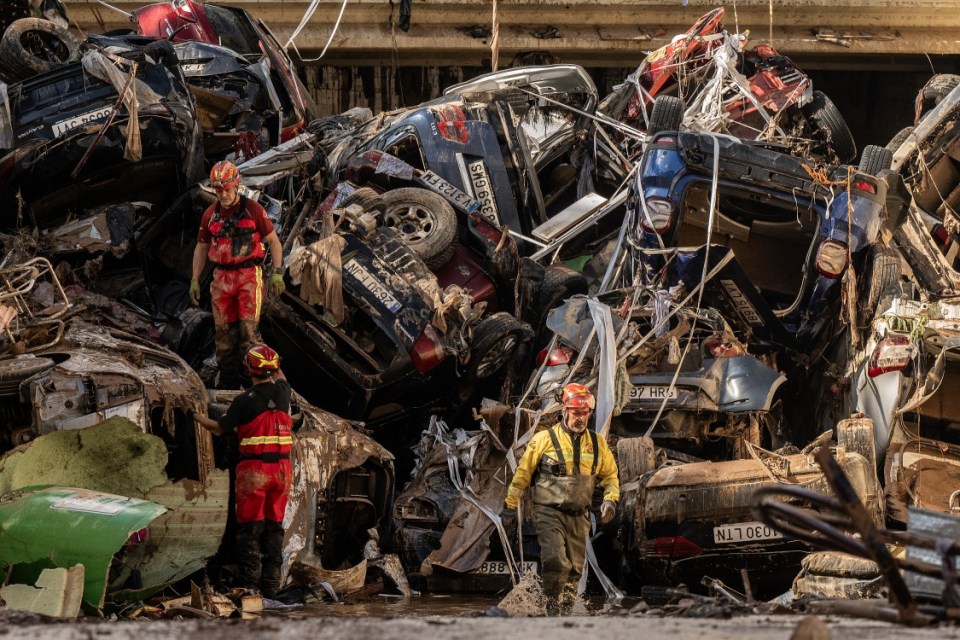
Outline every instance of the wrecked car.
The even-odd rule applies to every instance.
[[[463,399],[478,392],[512,359],[520,345],[530,339],[531,328],[504,311],[483,315],[483,305],[473,306],[472,298],[457,287],[441,292],[435,277],[424,264],[389,228],[378,227],[375,218],[358,207],[343,210],[345,230],[327,236],[317,227],[304,235],[304,249],[290,261],[297,274],[282,303],[268,306],[260,323],[264,339],[285,355],[284,369],[292,381],[311,381],[302,387],[308,399],[344,417],[361,420],[398,419],[413,410]],[[339,261],[339,272],[326,266]]]
[[[730,585],[744,585],[743,592],[762,598],[774,597],[789,587],[803,559],[811,550],[810,546],[783,536],[780,532],[756,520],[751,511],[753,492],[759,487],[783,483],[802,485],[825,493],[830,487],[811,454],[812,446],[797,454],[777,454],[757,448],[754,458],[716,462],[666,463],[649,438],[625,438],[618,440],[617,455],[622,491],[620,507],[620,568],[624,581],[642,594],[649,586],[685,584],[699,591],[707,576]],[[836,457],[855,491],[879,524],[883,507],[882,495],[873,461],[871,443],[864,444],[859,425],[841,422],[837,427]]]
[[[169,43],[159,42],[138,46],[119,39],[104,39],[84,52],[82,60],[2,88],[0,114],[0,198],[11,217],[3,224],[10,229],[18,222],[19,198],[25,203],[23,214],[41,229],[63,221],[70,212],[120,200],[143,200],[160,204],[196,181],[201,169],[200,134],[191,97]]]
[[[147,5],[132,12],[132,19],[138,23],[138,33],[152,38],[176,42],[193,41],[227,48],[249,62],[251,71],[258,67],[257,74],[269,79],[263,85],[268,94],[269,108],[257,112],[267,132],[270,147],[293,138],[302,131],[306,123],[318,117],[319,113],[309,92],[299,78],[291,60],[264,22],[253,18],[245,9],[185,0],[166,2]],[[201,52],[198,58],[184,58],[184,74],[195,79],[198,86],[202,86],[211,60]],[[249,122],[242,128],[260,134],[260,127]],[[226,89],[230,92],[228,87],[221,85],[217,89]]]
[[[796,148],[802,154],[830,161],[850,162],[856,157],[856,145],[841,113],[824,93],[813,90],[811,80],[788,58],[780,54],[768,43],[745,49],[748,34],[729,34],[722,23],[725,11],[721,6],[701,16],[687,32],[674,37],[670,43],[649,54],[637,69],[600,104],[600,111],[627,124],[651,131],[663,129],[661,120],[681,113],[684,126],[699,131],[716,131],[744,138],[780,142]]]
[[[148,501],[89,490],[61,487],[32,487],[4,493],[4,500],[0,508],[0,565],[11,568],[4,583],[34,585],[44,570],[59,568],[79,569],[79,595],[69,594],[64,599],[81,601],[89,613],[101,612],[105,605],[108,576],[117,574],[123,565],[136,565],[134,559],[136,547],[147,544],[150,526],[167,510],[162,506]],[[4,593],[10,606],[17,608],[12,593]],[[65,530],[82,531],[83,535],[63,536]]]

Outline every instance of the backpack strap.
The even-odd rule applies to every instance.
[[[592,464],[591,472],[591,476],[595,476],[597,472],[598,462],[599,457],[598,436],[596,431],[590,430],[587,432],[589,432],[593,448],[594,456]]]
[[[566,462],[554,428],[550,428],[548,431],[551,441],[557,455],[558,460],[564,475],[568,475],[567,473]]]

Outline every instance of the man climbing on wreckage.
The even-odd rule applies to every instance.
[[[239,460],[236,470],[236,523],[235,552],[239,570],[239,586],[250,589],[259,589],[264,597],[274,598],[280,587],[284,530],[283,523],[292,476],[290,453],[292,447],[291,388],[280,369],[280,356],[267,345],[257,344],[247,351],[244,362],[254,386],[236,397],[219,421],[194,413],[194,419],[199,425],[217,435],[235,432],[239,440]]]
[[[588,429],[595,406],[595,398],[583,384],[569,383],[560,392],[561,422],[531,438],[519,462],[505,500],[504,521],[508,530],[515,527],[518,504],[527,485],[533,484],[533,511],[537,535],[541,550],[541,570],[548,614],[568,614],[575,599],[577,586],[585,563],[586,538],[590,531],[587,512],[592,500],[596,478],[600,478],[604,493],[600,514],[601,522],[605,524],[613,519],[619,495],[618,468],[614,457],[605,439],[593,429]]]
[[[214,265],[214,275],[210,289],[219,375],[218,388],[227,389],[241,388],[239,357],[253,344],[261,342],[258,329],[263,289],[262,265],[265,254],[264,243],[269,247],[273,270],[268,281],[271,294],[278,297],[284,290],[282,247],[272,223],[261,205],[239,194],[240,175],[236,166],[227,160],[215,164],[210,173],[210,183],[218,199],[204,211],[192,260],[192,278],[189,291],[191,303],[197,307],[200,302],[200,278],[208,258]]]

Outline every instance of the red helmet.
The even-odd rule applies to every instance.
[[[238,169],[232,162],[226,161],[219,161],[213,167],[210,173],[210,182],[213,189],[222,190],[238,187],[240,183],[240,175]]]
[[[247,369],[252,376],[263,377],[269,376],[277,372],[280,367],[280,356],[275,350],[264,344],[258,344],[251,347],[247,352],[245,356],[245,365]]]
[[[578,383],[569,383],[562,389],[560,401],[564,409],[594,409],[596,404],[595,399],[586,386]]]

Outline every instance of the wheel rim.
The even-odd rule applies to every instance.
[[[517,343],[517,335],[510,334],[487,351],[481,359],[477,366],[477,377],[482,378],[487,377],[503,366],[512,355]]]
[[[69,57],[70,53],[68,48],[60,39],[42,31],[29,30],[23,33],[20,40],[22,46],[27,51],[36,57],[44,61],[57,63],[66,61]]]
[[[424,243],[437,227],[438,221],[437,215],[433,211],[416,204],[406,204],[389,209],[384,216],[385,225],[391,228],[408,244],[419,244]]]

